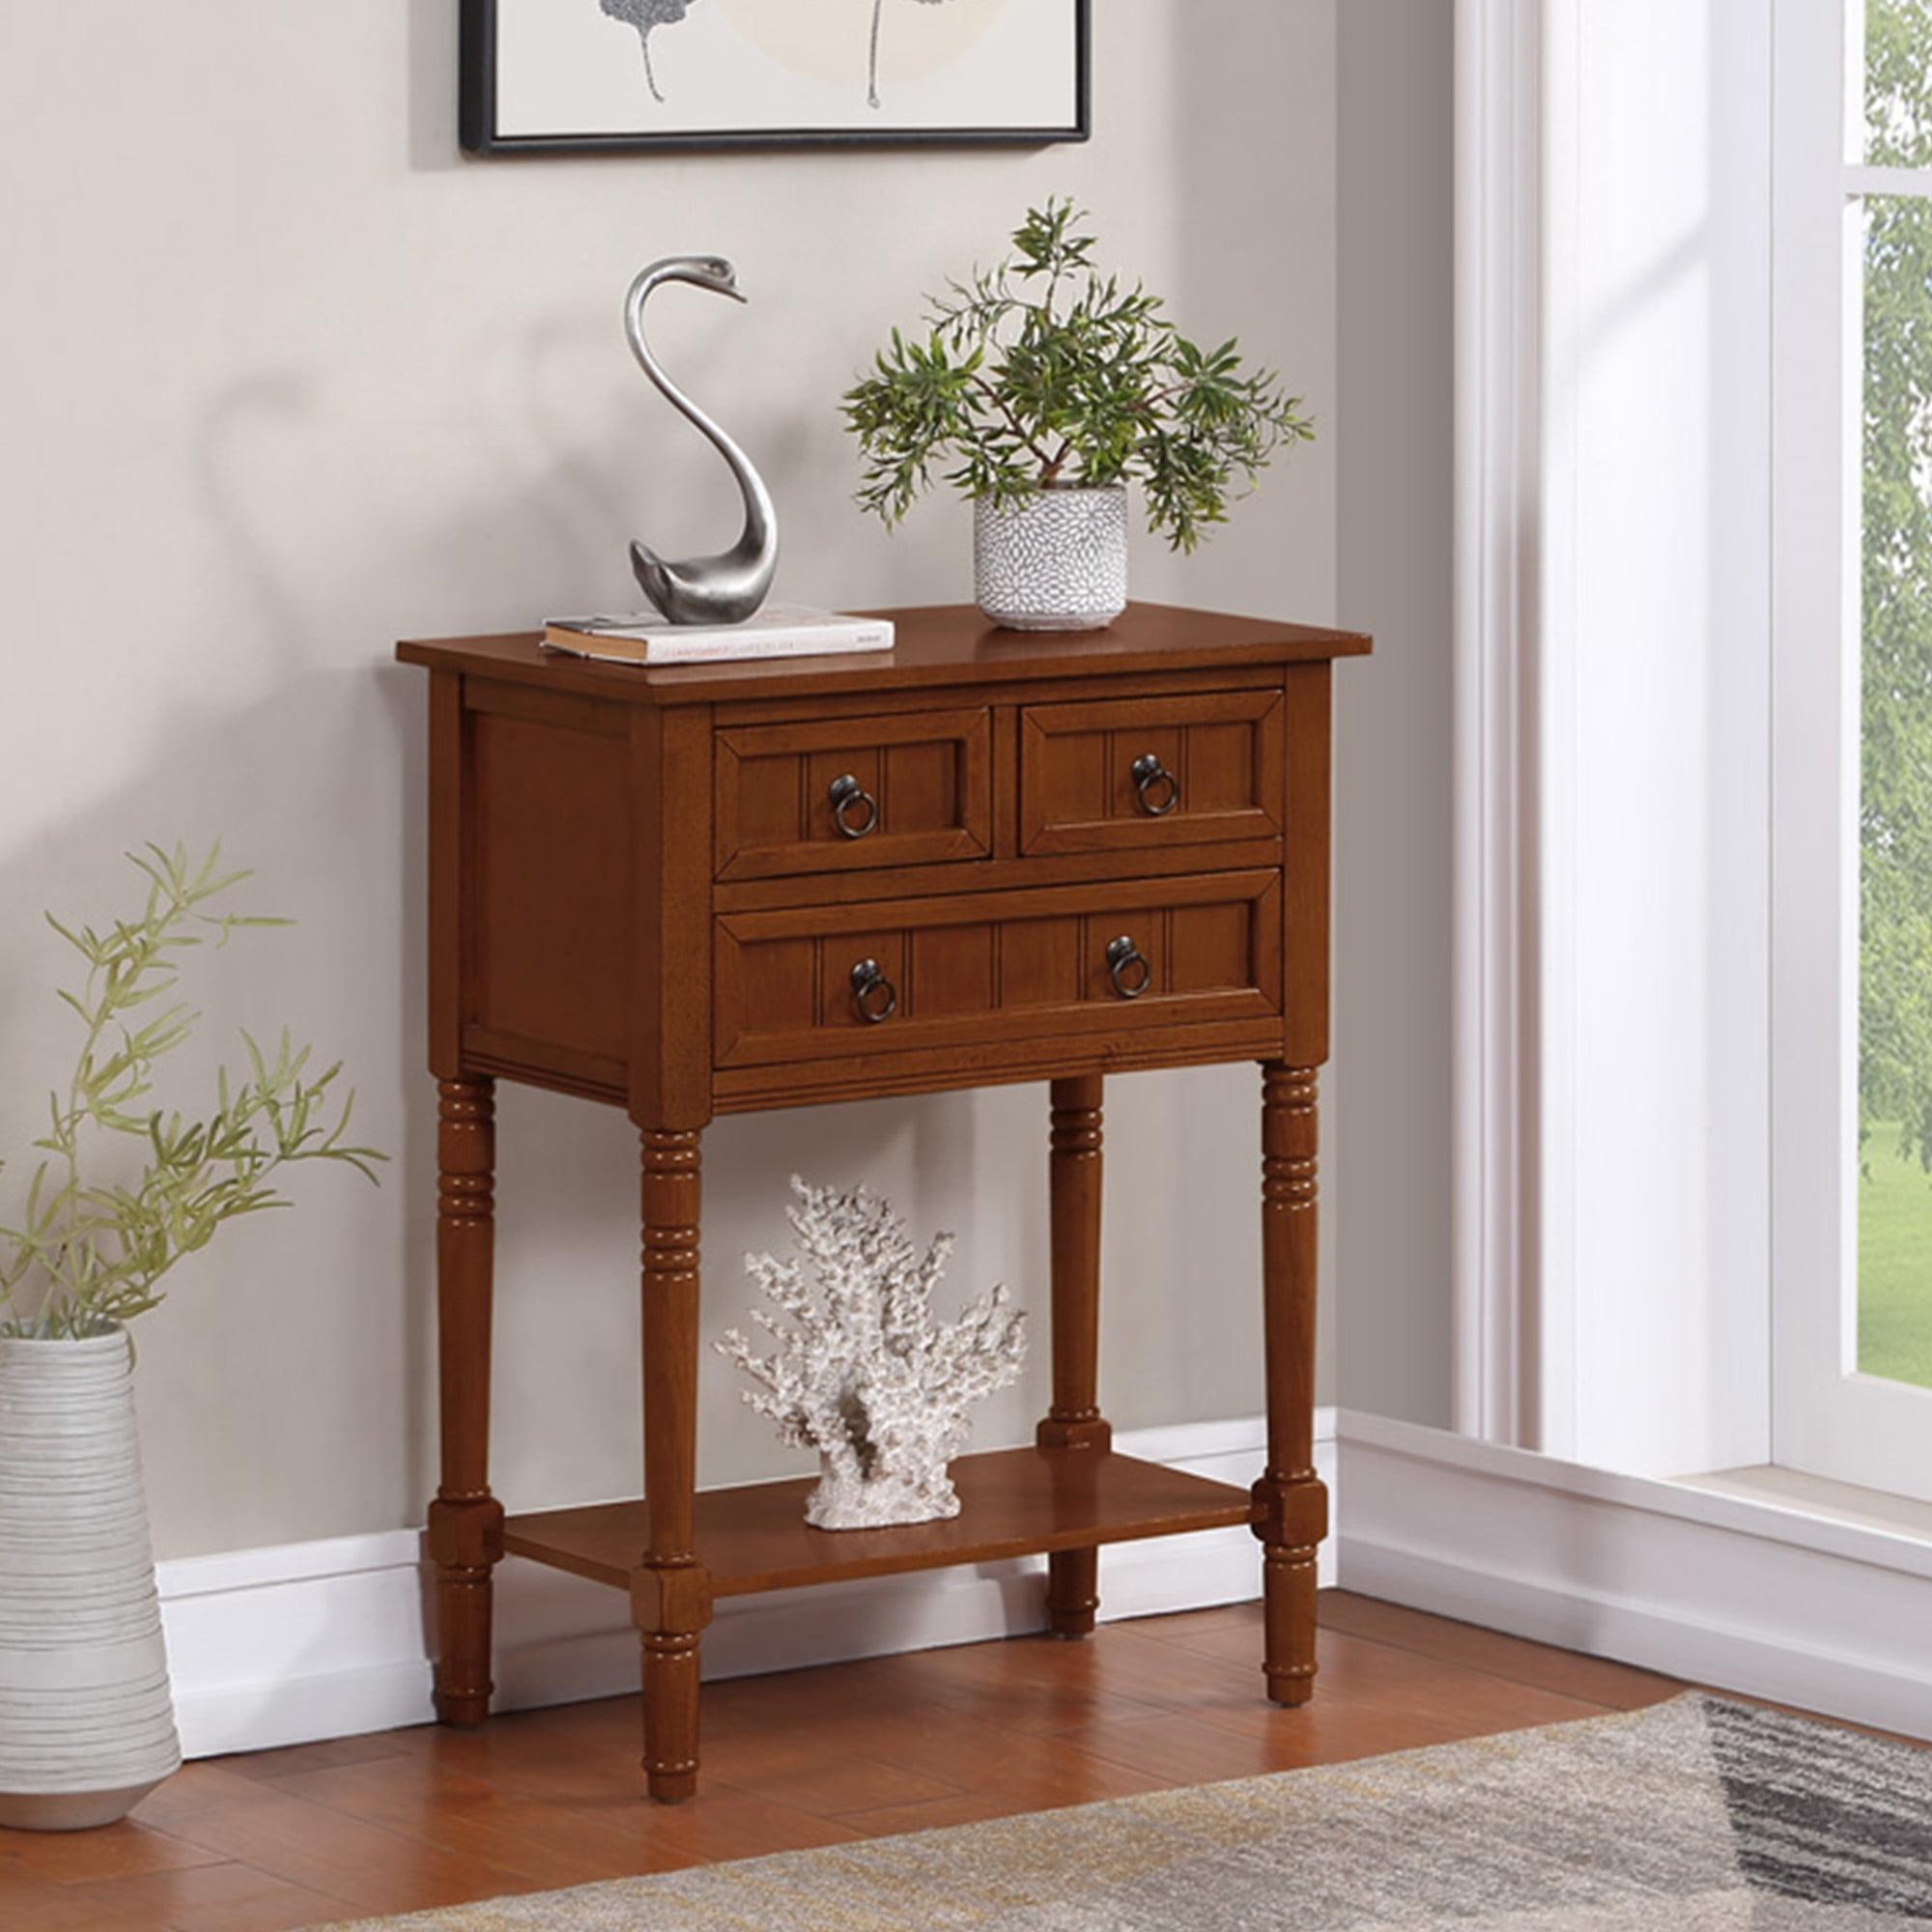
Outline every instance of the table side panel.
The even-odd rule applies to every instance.
[[[637,875],[641,883],[632,911],[630,1083],[630,1112],[639,1127],[696,1129],[707,1124],[712,1113],[709,1039],[712,996],[710,938],[713,836],[713,721],[708,709],[665,712],[637,708],[631,718],[631,778]]]
[[[468,832],[471,805],[468,729],[463,701],[464,675],[455,669],[440,668],[431,671],[428,715],[428,807],[427,829],[428,898],[427,968],[429,1066],[440,1080],[459,1079],[464,1071],[464,1014],[468,909],[473,903]]]
[[[629,1048],[631,975],[628,920],[635,886],[628,829],[632,814],[631,780],[624,738],[501,708],[471,706],[468,715],[466,894],[463,1018],[466,1031],[547,1042],[566,1055],[622,1061]]]
[[[1322,663],[1289,668],[1286,680],[1286,810],[1289,828],[1284,867],[1284,1059],[1293,1065],[1317,1066],[1326,1063],[1329,1051],[1329,972],[1331,880],[1331,666]]]

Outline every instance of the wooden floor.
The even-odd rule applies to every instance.
[[[499,1717],[475,1734],[416,1729],[191,1765],[151,1797],[126,1826],[66,1837],[0,1833],[0,1928],[14,1932],[266,1932],[986,1818],[1350,1758],[1645,1705],[1677,1691],[1670,1680],[1338,1593],[1324,1594],[1318,1700],[1300,1712],[1276,1711],[1261,1698],[1259,1608],[1252,1605],[1107,1626],[1086,1643],[1022,1638],[706,1687],[702,1795],[680,1808],[651,1807],[640,1799],[634,1698]]]

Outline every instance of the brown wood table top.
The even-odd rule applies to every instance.
[[[1359,633],[1137,602],[1105,630],[1082,633],[1018,633],[990,626],[972,606],[932,606],[861,613],[893,619],[897,630],[891,652],[651,667],[610,664],[544,650],[535,632],[403,641],[396,654],[405,663],[598,696],[622,696],[662,705],[843,693],[902,691],[962,683],[1023,682],[1106,673],[1160,672],[1305,662],[1366,654],[1372,641]]]

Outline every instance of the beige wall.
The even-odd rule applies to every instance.
[[[1339,52],[1339,606],[1342,622],[1376,633],[1377,656],[1338,683],[1337,1094],[1329,1141],[1329,1196],[1338,1242],[1340,1400],[1351,1406],[1446,1427],[1451,1397],[1449,1267],[1453,373],[1453,12],[1447,0],[1345,0]]]
[[[635,529],[673,554],[718,536],[733,511],[716,466],[638,381],[617,327],[618,296],[640,261],[696,246],[734,256],[754,307],[666,302],[662,351],[761,458],[783,508],[788,597],[851,605],[954,598],[968,588],[967,514],[937,501],[894,539],[860,520],[835,398],[884,329],[942,275],[993,253],[1031,197],[1071,191],[1093,206],[1112,256],[1172,293],[1183,324],[1240,334],[1304,390],[1324,434],[1197,560],[1137,555],[1139,593],[1324,620],[1337,614],[1337,468],[1351,409],[1375,419],[1377,462],[1397,454],[1396,419],[1367,375],[1338,386],[1336,0],[1099,0],[1096,137],[1089,148],[466,164],[454,153],[452,12],[445,0],[197,0],[190,7],[0,7],[0,569],[11,625],[0,729],[0,1147],[23,1144],[71,1037],[48,992],[61,962],[38,908],[98,915],[127,893],[115,853],[143,837],[223,838],[262,873],[259,900],[302,922],[203,961],[211,1035],[293,1021],[351,1063],[365,1130],[396,1155],[380,1194],[327,1174],[303,1178],[299,1210],[231,1231],[140,1332],[142,1407],[159,1548],[170,1556],[412,1522],[433,1480],[429,1239],[434,1122],[422,1041],[421,686],[387,661],[393,638],[507,625],[628,596],[623,541]],[[638,1463],[633,1136],[620,1114],[508,1091],[502,1104],[498,1487],[524,1505],[629,1491]],[[1110,1123],[1107,1404],[1123,1426],[1252,1412],[1259,1406],[1254,1074],[1238,1068],[1117,1082]],[[1412,614],[1368,679],[1350,669],[1342,870],[1391,867],[1391,878],[1344,885],[1341,1200],[1364,1224],[1343,1246],[1368,1310],[1435,1276],[1433,1206],[1403,1232],[1377,1225],[1388,1164],[1426,1207],[1429,1122],[1404,1115],[1434,954],[1382,954],[1439,908],[1406,833],[1441,823],[1426,744],[1438,634]],[[1005,1276],[1037,1307],[1044,1242],[1043,1093],[1021,1090],[721,1122],[708,1137],[708,1322],[713,1332],[745,1307],[740,1252],[779,1241],[784,1176],[866,1177],[927,1227],[957,1229],[956,1290]],[[788,1465],[707,1358],[702,1453],[708,1480],[743,1479]],[[987,1413],[981,1442],[1023,1439],[1045,1401],[1043,1348],[1025,1383]],[[1380,554],[1359,529],[1343,551],[1346,581],[1364,585]],[[1378,622],[1366,588],[1346,616]]]

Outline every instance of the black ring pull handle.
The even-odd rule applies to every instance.
[[[868,958],[859,962],[851,969],[850,978],[854,1009],[861,1021],[873,1025],[882,1024],[893,1016],[897,1007],[896,991],[876,961]]]
[[[844,774],[835,779],[829,786],[828,796],[836,828],[845,838],[860,839],[873,832],[879,823],[880,811],[876,799],[864,788],[854,775]]]
[[[1152,978],[1151,965],[1138,950],[1131,936],[1122,935],[1114,939],[1106,949],[1106,961],[1114,988],[1121,998],[1131,1000],[1139,998],[1150,989]]]
[[[1181,790],[1179,779],[1164,767],[1157,753],[1148,753],[1135,759],[1130,771],[1140,807],[1149,816],[1161,817],[1173,811],[1180,801]]]

